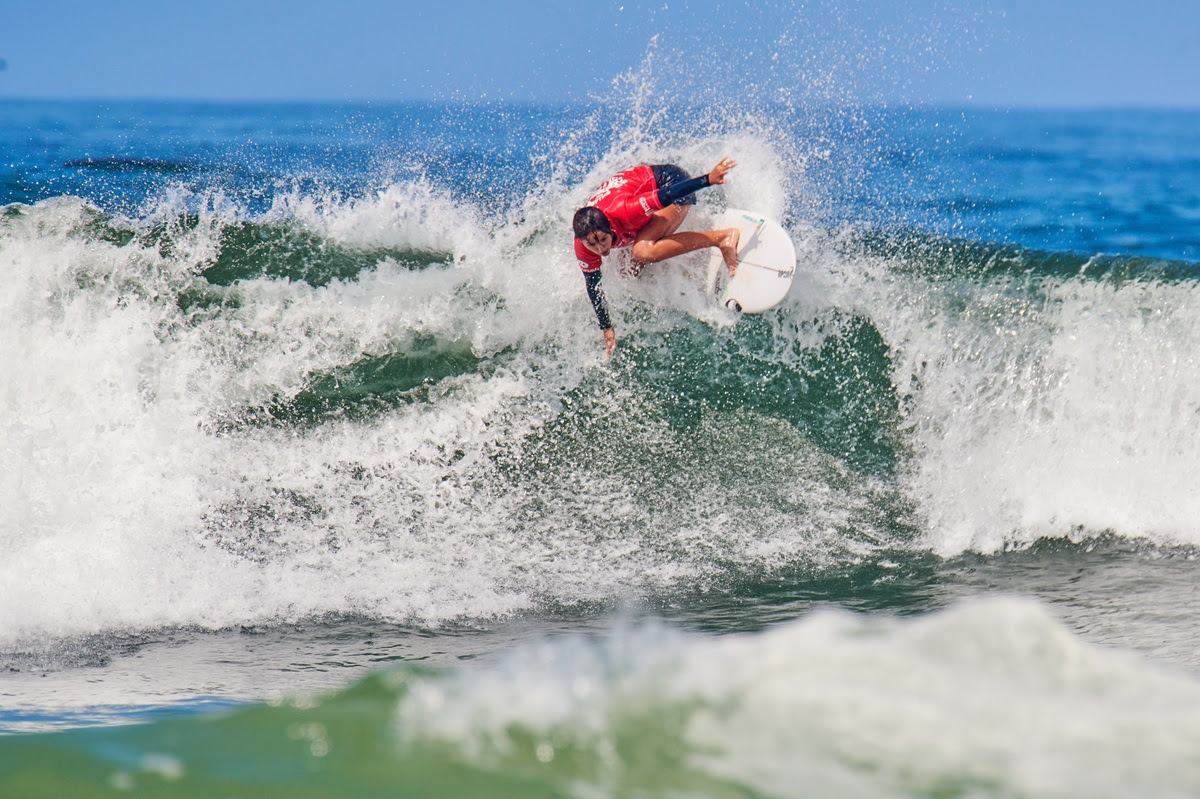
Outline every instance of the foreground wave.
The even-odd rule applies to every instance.
[[[565,636],[526,645],[485,664],[444,669],[405,667],[376,674],[339,693],[140,724],[0,738],[0,790],[25,797],[126,795],[183,797],[220,795],[295,796],[361,795],[616,796],[679,794],[711,796],[1043,796],[1070,797],[1186,796],[1200,783],[1200,682],[1124,655],[1086,645],[1027,600],[974,601],[915,621],[824,612],[761,634],[713,638],[675,633],[657,626],[616,629],[602,637]]]

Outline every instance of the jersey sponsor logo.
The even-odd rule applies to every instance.
[[[629,183],[628,179],[621,175],[616,175],[604,182],[586,204],[594,207],[614,191]]]
[[[647,196],[643,196],[639,198],[639,203],[644,213],[648,216],[652,214],[653,212],[649,205],[649,202]]]
[[[582,271],[587,272],[592,272],[597,270],[600,268],[598,265],[594,265],[586,261],[580,260],[579,259],[578,263]]]

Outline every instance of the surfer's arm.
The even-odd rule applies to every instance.
[[[657,196],[660,206],[664,208],[701,189],[710,185],[708,174],[667,186],[657,190]]]
[[[579,266],[583,273],[587,294],[602,330],[611,328],[611,324],[603,290],[600,284],[602,273],[600,268],[602,261],[601,256],[587,249],[579,239],[575,239],[574,244],[575,255]]]
[[[585,287],[590,301],[596,314],[598,323],[603,332],[606,358],[611,358],[616,346],[615,330],[612,326],[608,313],[603,289],[601,285],[601,273],[599,269],[591,272],[584,272]]]
[[[731,159],[724,158],[707,174],[658,189],[658,199],[662,207],[666,207],[703,188],[713,185],[725,183],[725,176],[737,163]]]
[[[602,330],[612,329],[611,321],[608,313],[605,295],[601,283],[602,271],[598,270],[583,273],[587,294],[597,318],[597,322]]]

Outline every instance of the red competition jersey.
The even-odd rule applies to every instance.
[[[655,212],[663,207],[658,197],[658,189],[651,167],[643,165],[626,170],[608,179],[585,204],[600,209],[608,219],[614,234],[613,248],[629,247],[634,241],[637,234],[648,222]],[[585,247],[580,239],[575,239],[574,246],[578,262],[583,272],[593,272],[601,267],[602,258]]]

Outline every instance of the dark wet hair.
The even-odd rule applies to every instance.
[[[577,209],[573,221],[573,229],[575,237],[581,240],[585,239],[590,232],[598,231],[612,236],[613,232],[609,220],[602,211],[592,206],[588,206]]]

